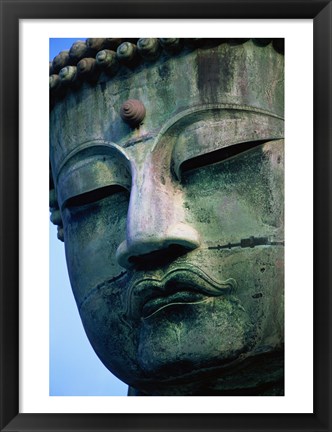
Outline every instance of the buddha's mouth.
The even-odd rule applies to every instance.
[[[154,277],[150,276],[134,281],[130,286],[126,298],[126,310],[125,314],[130,318],[141,318],[146,319],[160,311],[171,306],[183,304],[194,304],[206,301],[211,297],[215,297],[230,294],[236,288],[236,281],[233,279],[228,279],[224,281],[217,281],[213,279],[199,268],[193,265],[186,264],[169,271],[161,277]]]
[[[204,294],[198,292],[187,290],[181,290],[180,290],[172,294],[168,295],[160,296],[153,298],[149,300],[143,305],[142,310],[142,319],[146,320],[161,311],[171,306],[181,305],[198,304],[202,303],[207,301],[210,297]]]

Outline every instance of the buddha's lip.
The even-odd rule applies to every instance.
[[[154,297],[150,299],[143,305],[141,317],[145,320],[150,318],[159,312],[171,306],[198,304],[205,302],[210,298],[205,294],[188,290],[181,290],[181,289],[172,294],[167,295],[161,295]]]
[[[148,313],[148,307],[143,311],[144,307],[150,302],[150,305],[154,305],[158,310],[158,301],[162,307],[177,300],[182,303],[195,301],[199,301],[207,297],[214,297],[229,294],[233,291],[236,286],[236,282],[233,278],[222,281],[218,281],[212,278],[195,265],[189,264],[182,265],[170,270],[161,277],[155,276],[144,277],[133,282],[129,287],[126,302],[126,315],[131,318],[140,318]]]

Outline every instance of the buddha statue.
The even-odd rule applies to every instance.
[[[58,238],[64,242],[68,271],[73,292],[86,334],[98,357],[110,371],[129,386],[128,394],[133,396],[250,395],[284,395],[284,389],[284,102],[284,72],[283,39],[113,39],[81,40],[50,62],[50,196],[51,219],[58,227]]]

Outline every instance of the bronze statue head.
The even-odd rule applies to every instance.
[[[50,123],[51,195],[52,220],[59,226],[59,238],[64,241],[70,281],[85,331],[95,351],[106,367],[131,387],[130,394],[169,395],[283,394],[284,289],[283,168],[283,122],[284,72],[281,40],[261,39],[89,39],[85,42],[77,43],[54,59],[50,72],[51,100]]]

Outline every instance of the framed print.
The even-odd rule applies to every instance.
[[[45,2],[1,1],[1,95],[1,318],[1,430],[94,430],[172,430],[331,430],[329,410],[330,389],[330,216],[331,2],[225,2],[107,2]],[[54,364],[52,339],[64,339],[71,326],[63,300],[56,313],[66,331],[55,337],[52,318],[55,294],[49,294],[48,229],[48,202],[50,198],[51,221],[58,226],[58,238],[65,241],[67,266],[78,311],[90,343],[102,363],[129,386],[128,397],[110,393],[52,391],[52,383],[66,382],[66,372],[52,378],[50,364]],[[46,65],[50,40],[77,38],[50,65],[50,97],[48,91]],[[74,367],[86,361],[77,349],[69,355]],[[88,369],[77,374],[80,385],[89,373]],[[73,61],[74,51],[86,50],[85,54]],[[58,360],[64,357],[65,345],[59,345]],[[285,135],[285,171],[282,166]]]

